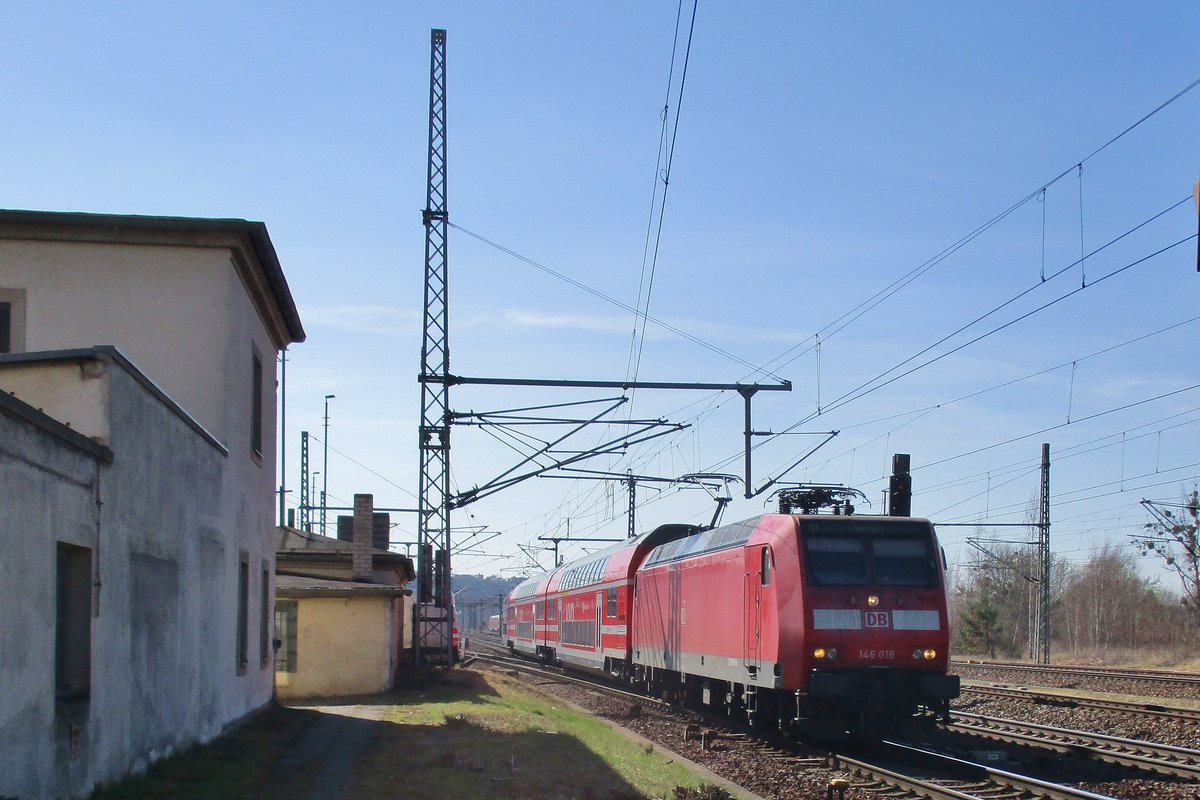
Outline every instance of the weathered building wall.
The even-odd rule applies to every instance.
[[[250,471],[233,463],[251,460],[243,448],[236,456],[203,432],[117,355],[105,354],[75,370],[76,382],[105,385],[111,466],[72,462],[71,470],[47,468],[42,462],[65,457],[5,430],[0,458],[0,523],[4,596],[21,608],[21,623],[0,622],[0,656],[5,665],[0,687],[0,764],[22,766],[0,770],[0,795],[23,798],[79,796],[97,783],[117,779],[184,745],[213,738],[228,724],[270,701],[272,670],[269,620],[263,628],[263,610],[270,607],[273,565],[269,493],[252,484],[232,486]],[[55,547],[61,541],[90,549],[96,578],[91,621],[90,695],[86,701],[64,704],[55,700]],[[249,586],[245,619],[246,662],[239,663],[239,587],[245,562]],[[95,390],[61,380],[41,382],[45,391],[87,396]],[[22,370],[21,364],[0,364],[0,389]],[[38,654],[11,673],[7,662],[21,652]],[[24,399],[37,407],[39,397]]]
[[[85,767],[69,756],[68,717],[55,716],[55,605],[56,540],[94,548],[100,513],[93,490],[103,470],[99,458],[57,436],[32,425],[0,406],[0,582],[6,610],[0,617],[0,765],[0,796],[31,798],[57,796]]]

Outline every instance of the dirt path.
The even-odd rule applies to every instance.
[[[295,707],[320,713],[320,717],[305,733],[293,749],[276,764],[275,768],[282,777],[314,765],[320,765],[304,800],[346,800],[345,791],[351,780],[357,760],[374,744],[382,716],[382,709],[375,705],[344,705],[300,706]]]

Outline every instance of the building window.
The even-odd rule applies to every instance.
[[[275,656],[275,671],[280,672],[293,673],[297,671],[297,635],[298,601],[292,600],[277,600],[274,611],[276,640],[279,644]]]
[[[12,338],[12,310],[11,303],[5,302],[0,302],[0,354],[6,354],[12,352],[11,342]]]
[[[236,657],[236,665],[239,674],[245,672],[248,662],[248,612],[249,590],[249,565],[247,556],[242,554],[239,564]]]
[[[270,573],[264,562],[261,574],[260,612],[260,665],[265,668],[269,662],[271,653],[270,620]]]
[[[256,348],[252,354],[252,377],[251,436],[252,451],[254,455],[261,457],[263,450],[263,361]]]
[[[61,701],[86,701],[90,693],[90,639],[92,583],[91,549],[58,542],[57,549],[55,669],[56,700]]]
[[[25,290],[0,288],[0,355],[12,353],[20,353],[25,351]]]

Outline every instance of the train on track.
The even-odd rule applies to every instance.
[[[948,626],[944,555],[928,520],[866,515],[772,513],[716,528],[669,524],[524,581],[507,597],[501,632],[510,649],[548,661],[613,675],[656,695],[746,718],[755,728],[798,731],[817,736],[875,736],[911,719],[948,718],[949,702],[959,694],[959,677],[948,673]]]

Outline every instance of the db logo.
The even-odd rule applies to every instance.
[[[864,611],[865,628],[889,628],[889,612],[885,611]]]

